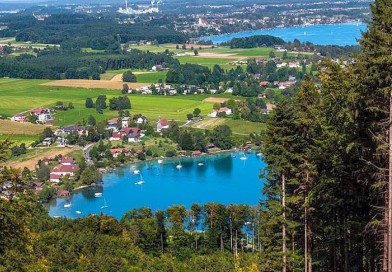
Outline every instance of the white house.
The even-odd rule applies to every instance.
[[[25,122],[26,118],[26,116],[24,114],[20,113],[16,114],[11,118],[11,121],[19,122],[23,123],[21,122]]]
[[[209,117],[213,117],[214,118],[218,116],[220,114],[218,113],[223,113],[223,111],[226,115],[230,115],[232,114],[232,110],[231,109],[226,107],[223,107],[218,110],[214,110],[209,114],[208,115]]]
[[[162,129],[165,129],[169,128],[169,125],[167,120],[165,119],[159,119],[157,123],[157,129],[156,127],[157,132],[161,132]]]
[[[51,174],[60,175],[61,177],[67,175],[68,175],[71,177],[73,177],[75,174],[78,169],[79,171],[79,166],[74,164],[70,165],[68,165],[60,164],[52,169]]]
[[[122,128],[125,128],[129,126],[129,121],[130,117],[122,117],[121,122]]]

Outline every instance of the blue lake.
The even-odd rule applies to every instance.
[[[242,160],[243,153],[226,153],[218,155],[204,156],[195,159],[187,158],[180,158],[182,168],[178,169],[175,165],[179,164],[179,160],[164,160],[162,164],[154,161],[117,168],[114,172],[105,174],[102,186],[81,190],[73,194],[70,199],[72,206],[68,208],[63,207],[69,200],[62,198],[58,198],[51,203],[49,211],[50,216],[63,216],[69,218],[75,218],[93,214],[105,213],[120,219],[128,210],[145,206],[154,210],[163,209],[176,204],[184,205],[188,208],[194,203],[203,204],[209,202],[215,202],[225,204],[242,204],[257,205],[262,195],[263,180],[259,178],[260,171],[265,165],[261,158],[254,153],[246,153],[246,160]],[[94,197],[95,192],[102,192],[102,197]],[[142,179],[145,183],[140,185],[134,184]],[[140,174],[134,174],[134,170],[140,170]],[[205,165],[199,166],[201,162]],[[108,206],[106,209],[101,206]]]
[[[361,31],[365,31],[367,29],[367,25],[363,23],[346,23],[344,24],[338,24],[322,25],[290,27],[285,28],[267,29],[243,32],[214,36],[203,37],[202,40],[211,40],[214,44],[219,43],[226,42],[234,38],[247,37],[257,35],[270,35],[279,37],[286,41],[292,41],[296,38],[303,42],[308,41],[320,45],[338,45],[342,46],[349,45],[354,45],[358,44],[358,40],[361,36]]]

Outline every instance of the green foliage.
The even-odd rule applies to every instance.
[[[136,76],[131,72],[133,71],[127,71],[123,73],[122,78],[123,82],[137,82]]]
[[[220,125],[216,127],[215,127],[211,133],[211,141],[218,147],[222,149],[230,149],[233,145],[232,136],[232,132],[229,126],[225,125]]]

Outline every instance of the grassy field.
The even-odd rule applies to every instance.
[[[105,120],[117,116],[117,112],[106,109],[103,114],[99,114],[93,109],[85,108],[85,99],[90,96],[94,101],[100,94],[104,94],[109,98],[121,95],[120,91],[115,90],[88,89],[64,87],[53,87],[39,85],[49,81],[41,80],[0,79],[0,114],[10,116],[16,113],[25,111],[42,106],[53,106],[57,101],[61,101],[67,104],[72,101],[75,108],[67,111],[60,111],[53,116],[60,121],[55,125],[60,125],[73,124],[87,119],[89,115],[93,115],[97,120]],[[184,121],[186,120],[186,114],[193,112],[194,108],[200,108],[203,114],[209,113],[212,108],[212,104],[201,101],[208,96],[203,95],[193,96],[155,96],[129,95],[132,105],[131,114],[136,114],[140,113],[155,121],[159,117]]]
[[[221,65],[220,66],[224,69],[229,69],[237,67],[235,66],[229,66],[228,64],[229,62],[237,60],[237,58],[221,58],[217,57],[215,58],[198,56],[194,56],[188,55],[190,56],[179,56],[174,58],[178,59],[181,64],[187,64],[185,63],[193,64],[197,64],[201,65],[206,66],[211,69],[215,64]]]
[[[165,71],[156,72],[144,71],[128,69],[123,69],[119,70],[109,70],[105,72],[107,73],[101,74],[101,80],[111,80],[116,76],[130,70],[135,74],[137,79],[137,83],[158,83],[161,78],[164,82],[165,81],[167,72]]]
[[[192,127],[203,129],[212,129],[220,125],[228,125],[231,129],[234,134],[243,135],[248,135],[251,133],[255,133],[260,134],[260,132],[264,131],[266,127],[266,124],[262,123],[252,122],[241,120],[236,120],[228,118],[206,118],[202,121],[197,123]]]

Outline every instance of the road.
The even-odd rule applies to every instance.
[[[95,144],[90,144],[86,146],[83,149],[83,154],[85,158],[87,164],[91,166],[92,164],[93,166],[93,162],[89,154],[89,153],[91,149]]]
[[[188,121],[183,125],[179,126],[182,127],[190,127],[194,124],[202,120],[204,116],[197,116],[199,117],[195,117],[194,119]]]

